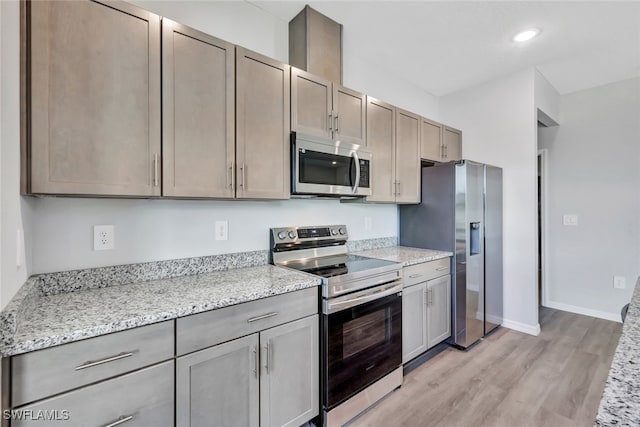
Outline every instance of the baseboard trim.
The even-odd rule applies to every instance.
[[[619,313],[612,313],[596,310],[581,307],[568,304],[561,303],[553,301],[547,300],[546,307],[568,312],[574,313],[616,322],[622,323],[621,314]]]
[[[527,324],[507,319],[502,320],[502,326],[506,328],[525,333],[530,335],[537,336],[540,334],[540,324],[533,325]]]

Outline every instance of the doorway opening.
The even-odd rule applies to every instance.
[[[547,294],[546,281],[546,240],[545,236],[546,224],[546,171],[547,149],[539,149],[537,157],[537,187],[538,185],[537,200],[538,210],[537,214],[538,226],[538,252],[537,256],[538,274],[538,306],[546,306],[546,298]]]

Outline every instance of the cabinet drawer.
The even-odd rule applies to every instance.
[[[450,257],[444,258],[419,264],[404,267],[403,272],[403,285],[406,287],[448,274],[450,269]]]
[[[50,425],[62,425],[66,427],[107,426],[121,425],[125,427],[169,427],[174,425],[174,362],[170,361],[132,373],[89,386],[20,408],[25,411],[32,411],[33,417],[38,414],[54,416],[61,421],[44,422],[40,419],[26,419],[12,421],[12,427],[24,427]]]
[[[253,301],[181,318],[177,320],[177,354],[182,355],[281,324],[314,314],[318,313],[318,289],[315,287],[307,289]]]
[[[20,405],[101,380],[172,358],[174,354],[174,330],[173,321],[164,322],[76,342],[13,357],[11,373],[12,385],[12,406]]]

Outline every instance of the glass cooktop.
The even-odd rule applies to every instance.
[[[394,262],[354,255],[344,254],[317,258],[293,263],[287,263],[287,267],[326,278],[362,272],[369,270],[395,265]]]

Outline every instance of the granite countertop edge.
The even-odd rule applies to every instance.
[[[615,351],[598,410],[595,426],[635,426],[640,425],[640,364],[638,360],[640,353],[640,276],[636,283],[616,351]]]
[[[453,256],[452,252],[428,249],[417,248],[401,246],[391,246],[393,247],[388,247],[362,251],[356,252],[353,254],[367,257],[381,259],[401,263],[405,267],[432,261]]]
[[[248,290],[228,296],[215,298],[195,304],[177,305],[172,309],[146,313],[138,316],[125,317],[117,320],[112,320],[102,323],[95,323],[59,334],[43,334],[30,339],[16,339],[12,336],[4,337],[0,345],[0,357],[8,357],[87,339],[161,322],[231,306],[319,286],[322,282],[319,278],[305,273],[297,272],[293,273],[287,269],[271,265],[259,266],[283,271],[286,276],[286,284],[279,284],[276,289],[268,286],[258,291]],[[164,279],[151,282],[160,283],[165,283],[176,279]],[[199,279],[199,276],[182,277],[180,280]],[[93,293],[99,289],[90,289],[83,292]],[[234,269],[235,273],[243,274],[242,269]],[[21,307],[20,311],[29,310]],[[181,286],[177,284],[173,286]]]

